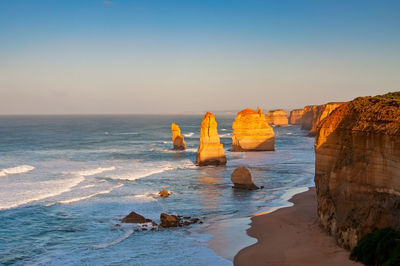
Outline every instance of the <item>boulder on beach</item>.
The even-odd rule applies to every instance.
[[[234,151],[269,151],[274,150],[275,138],[273,128],[266,122],[266,118],[264,114],[259,107],[256,112],[252,108],[247,108],[238,113],[236,118],[232,125],[233,130],[232,141],[232,147]]]
[[[243,167],[236,168],[233,172],[231,176],[231,180],[234,185],[233,188],[252,190],[259,189],[259,187],[254,184],[252,180],[252,177],[250,172],[246,167],[242,166]]]
[[[171,126],[172,138],[174,149],[175,150],[185,150],[186,148],[186,146],[183,135],[182,137],[181,135],[181,131],[178,125],[174,123],[172,123]]]
[[[217,127],[217,123],[213,114],[208,111],[203,118],[201,125],[200,136],[200,144],[197,153],[196,164],[200,166],[213,165],[225,165],[227,161],[224,151],[223,146],[220,142],[220,138],[218,134]]]
[[[132,212],[127,215],[126,217],[121,220],[121,222],[126,223],[140,223],[138,224],[145,223],[152,223],[154,222],[150,219],[147,219],[141,215],[136,213],[132,211]]]
[[[271,125],[278,126],[288,126],[288,118],[286,112],[282,109],[278,109],[276,110],[272,110],[267,113],[266,118],[267,123]]]
[[[159,192],[160,197],[168,197],[170,194],[167,190],[163,189],[161,189],[163,190]]]

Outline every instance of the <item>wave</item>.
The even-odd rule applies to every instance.
[[[27,204],[33,202],[57,196],[70,191],[74,187],[86,179],[82,176],[79,176],[71,179],[61,180],[53,180],[40,182],[30,183],[18,184],[14,187],[10,185],[5,195],[3,194],[0,200],[0,210],[15,208],[19,206]],[[21,188],[27,187],[21,190]]]
[[[190,132],[190,133],[183,134],[183,136],[188,137],[190,137],[194,135],[195,133],[194,132]]]
[[[0,176],[4,176],[8,175],[24,173],[29,172],[35,169],[35,167],[28,165],[21,165],[19,166],[18,166],[10,168],[5,168],[0,170]]]
[[[232,136],[232,134],[230,133],[224,133],[226,134],[221,134],[219,135],[221,139],[222,138],[231,138]]]
[[[124,236],[116,240],[109,243],[102,244],[100,245],[94,245],[93,248],[98,249],[108,248],[109,247],[120,243],[128,238],[134,233],[134,229],[132,229],[127,232],[126,232]]]
[[[93,194],[85,196],[74,198],[68,200],[64,200],[57,202],[60,204],[68,204],[84,200],[91,198],[95,196],[103,194],[107,194],[111,192],[115,189],[123,186],[123,184],[120,184],[116,186],[111,188],[111,189],[106,190],[97,192]]]
[[[150,171],[135,173],[122,174],[120,175],[109,176],[111,179],[128,180],[132,181],[143,178],[166,171],[174,169],[173,167],[167,166],[166,167]]]
[[[115,170],[117,168],[113,166],[112,167],[104,168],[101,167],[93,169],[83,170],[71,173],[76,174],[82,176],[90,176],[102,173],[102,172]]]

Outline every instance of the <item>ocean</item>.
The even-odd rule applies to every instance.
[[[291,205],[288,200],[292,195],[301,192],[314,185],[314,161],[313,138],[306,137],[307,132],[303,131],[297,126],[275,127],[276,151],[264,152],[231,152],[232,123],[235,115],[217,115],[218,129],[228,160],[227,166],[218,167],[197,167],[194,163],[199,142],[201,115],[118,115],[112,116],[0,116],[0,264],[7,265],[219,265],[232,265],[233,256],[241,249],[257,241],[246,234],[251,215]],[[134,224],[124,224],[119,221],[132,210],[159,223],[160,212],[200,218],[204,223],[185,227],[136,232]],[[251,171],[255,184],[265,188],[255,191],[233,190],[230,176],[234,169],[245,165]],[[173,121],[179,125],[187,145],[187,151],[173,151],[170,126]],[[158,198],[158,192],[164,188],[173,193],[167,198]]]

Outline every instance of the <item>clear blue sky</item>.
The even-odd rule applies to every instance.
[[[291,0],[261,1],[210,0],[154,1],[150,0],[112,1],[84,0],[79,1],[47,0],[0,0],[0,107],[0,114],[28,113],[37,114],[82,113],[163,113],[200,112],[208,110],[239,110],[248,107],[260,106],[265,109],[280,108],[294,108],[334,101],[349,100],[360,95],[373,95],[400,88],[400,1],[366,0],[324,1]]]

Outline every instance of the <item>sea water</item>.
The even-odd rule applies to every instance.
[[[0,264],[35,265],[231,265],[234,256],[240,249],[257,242],[246,234],[251,215],[289,205],[288,200],[291,196],[313,185],[314,165],[313,138],[305,137],[306,133],[297,126],[275,127],[276,151],[239,153],[231,151],[231,141],[233,116],[217,115],[218,129],[228,160],[227,165],[222,167],[197,167],[194,163],[199,142],[201,115],[162,116],[150,115],[132,115],[128,116],[0,116]],[[132,210],[159,223],[160,212],[200,218],[204,224],[195,224],[187,227],[136,232],[134,224],[124,224],[119,221]],[[230,176],[234,169],[244,165],[250,169],[255,183],[265,188],[255,191],[233,190]],[[172,151],[170,126],[173,121],[179,125],[187,145],[187,151]],[[158,198],[158,192],[163,188],[173,193],[167,198]]]

